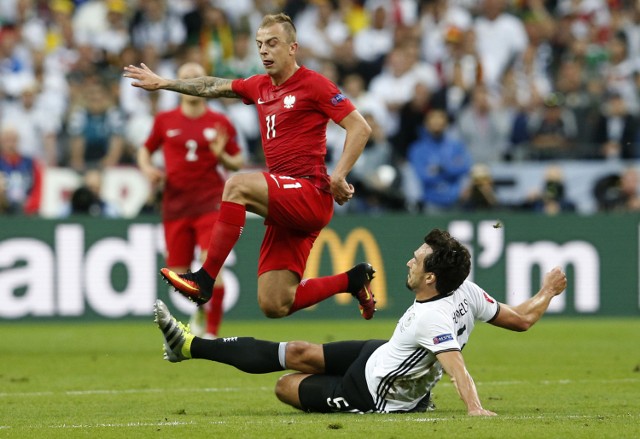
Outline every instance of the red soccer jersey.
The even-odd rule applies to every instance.
[[[199,215],[219,209],[224,183],[224,179],[217,169],[218,160],[210,150],[209,144],[218,126],[225,130],[230,138],[224,150],[230,155],[238,154],[240,150],[236,140],[236,130],[227,118],[222,114],[209,110],[196,119],[185,117],[180,108],[160,113],[155,117],[153,128],[144,146],[152,153],[162,146],[167,176],[163,195],[162,212],[164,221]]]
[[[232,90],[242,97],[244,104],[256,104],[258,114],[265,159],[269,172],[294,177],[310,177],[317,187],[328,191],[329,180],[325,163],[326,149],[326,127],[330,118],[337,123],[354,110],[354,106],[339,90],[336,85],[320,74],[301,66],[285,83],[275,87],[267,74],[255,75],[246,79],[233,80]]]

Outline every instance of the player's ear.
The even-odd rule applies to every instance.
[[[289,52],[291,56],[295,55],[299,47],[297,42],[294,42],[290,44],[290,47]]]
[[[427,285],[431,285],[435,284],[436,278],[435,274],[432,272],[427,272],[425,275],[425,282]]]

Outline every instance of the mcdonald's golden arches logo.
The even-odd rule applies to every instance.
[[[323,229],[315,242],[308,259],[304,278],[314,278],[319,276],[321,262],[324,249],[328,247],[333,273],[335,274],[347,271],[356,264],[364,261],[356,261],[358,247],[362,246],[366,262],[371,263],[376,271],[375,277],[372,283],[372,289],[376,298],[378,309],[385,309],[387,301],[387,284],[382,255],[376,239],[367,228],[358,227],[350,231],[343,242],[336,232],[329,228]],[[350,294],[337,294],[336,301],[340,304],[349,304],[353,299]]]

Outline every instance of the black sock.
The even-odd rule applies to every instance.
[[[213,287],[216,280],[210,276],[204,269],[205,268],[201,268],[194,273],[197,282],[199,286],[202,291],[206,291],[210,293],[213,291]]]
[[[250,337],[240,337],[220,338],[213,340],[203,339],[196,337],[192,340],[191,351],[192,358],[206,359],[233,366],[244,372],[255,374],[267,373],[284,370],[279,361],[278,352],[280,343],[260,340]]]
[[[348,277],[348,283],[347,292],[352,294],[356,294],[363,286],[367,279],[366,268],[367,270],[367,264],[361,263],[348,270],[346,273]]]

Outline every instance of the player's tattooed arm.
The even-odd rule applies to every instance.
[[[233,91],[231,86],[232,80],[223,78],[213,77],[208,76],[195,78],[171,81],[166,87],[167,90],[175,91],[184,94],[209,98],[217,98],[221,97],[236,98],[240,96]]]
[[[236,98],[241,97],[232,90],[232,80],[228,79],[207,76],[185,79],[169,79],[161,77],[150,69],[142,62],[140,66],[130,65],[124,67],[124,72],[123,76],[132,79],[131,86],[138,87],[150,91],[162,89],[173,91],[189,95],[211,98],[224,97]]]

